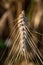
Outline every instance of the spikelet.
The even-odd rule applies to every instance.
[[[19,17],[17,18],[17,21],[12,30],[12,34],[11,34],[11,37],[13,35],[13,44],[12,44],[12,47],[8,55],[8,57],[6,58],[4,65],[21,65],[22,64],[22,65],[29,65],[30,64],[31,65],[31,61],[32,63],[34,65],[34,64],[37,64],[40,65],[41,62],[41,65],[43,65],[42,55],[39,50],[36,44],[35,44],[36,41],[34,40],[34,38],[36,39],[36,37],[30,32],[29,28],[27,27],[27,21],[23,10],[22,13],[19,15]],[[39,63],[40,60],[40,63]],[[22,63],[22,62],[24,62]],[[34,62],[36,62],[34,63]],[[23,64],[24,63],[24,64]]]

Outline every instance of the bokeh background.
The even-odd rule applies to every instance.
[[[3,65],[4,62],[6,57],[6,58],[9,52],[7,51],[10,49],[9,47],[6,49],[6,45],[5,45],[5,42],[8,37],[10,33],[9,33],[12,28],[11,29],[9,28],[8,23],[5,23],[5,26],[3,27],[3,23],[1,23],[2,20],[3,20],[3,17],[2,16],[5,14],[5,12],[9,11],[10,10],[15,21],[16,19],[19,15],[23,9],[25,13],[25,15],[27,17],[28,20],[28,25],[27,25],[30,28],[30,30],[34,31],[34,30],[37,31],[37,34],[36,33],[32,32],[37,37],[38,40],[40,40],[41,43],[38,42],[35,43],[38,45],[38,48],[39,48],[43,56],[43,0],[0,0],[0,59],[2,59],[0,60],[0,65]],[[2,56],[3,53],[5,51],[5,53],[4,56]],[[41,21],[39,22],[39,26],[37,25],[38,24],[38,21]],[[29,65],[33,65],[31,62]],[[22,63],[21,65],[24,65],[24,63]],[[8,22],[8,20],[4,20]],[[5,51],[5,49],[7,50]],[[1,56],[3,57],[1,58]],[[35,18],[36,15],[36,18]],[[40,13],[38,14],[38,13]],[[39,17],[39,16],[41,16]],[[12,25],[13,26],[13,24]],[[2,27],[1,26],[2,25]],[[3,29],[3,28],[5,28]],[[42,12],[42,13],[41,12]],[[14,23],[15,24],[15,23]],[[9,30],[10,29],[10,30]],[[38,43],[38,44],[37,43]],[[38,64],[37,64],[38,65]]]

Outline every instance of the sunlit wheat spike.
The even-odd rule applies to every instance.
[[[12,33],[10,34],[11,36],[10,38],[13,36],[13,44],[12,44],[12,47],[8,55],[8,57],[6,59],[4,63],[4,65],[10,65],[11,64],[11,65],[19,65],[20,62],[19,61],[22,59],[23,56],[25,60],[25,65],[29,65],[29,62],[31,60],[31,62],[33,62],[33,65],[36,64],[34,63],[33,58],[36,59],[36,61],[39,64],[39,62],[38,59],[39,59],[42,64],[43,65],[43,60],[41,59],[42,58],[42,56],[38,48],[37,48],[37,45],[35,44],[34,38],[37,38],[33,36],[33,34],[30,32],[30,30],[28,29],[28,27],[27,27],[27,23],[26,23],[28,21],[26,19],[23,11],[23,12],[19,15],[19,17],[17,18],[18,20],[17,20],[17,23],[15,23],[15,26],[12,28]],[[16,32],[16,30],[18,31]],[[29,50],[30,47],[30,50]],[[38,56],[38,59],[37,59]],[[35,55],[36,55],[36,56]],[[33,58],[32,58],[33,57]],[[34,57],[35,57],[35,58]]]

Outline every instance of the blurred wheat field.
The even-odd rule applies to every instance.
[[[43,0],[1,0],[0,3],[0,41],[1,39],[0,44],[1,45],[0,52],[0,65],[43,65]]]

